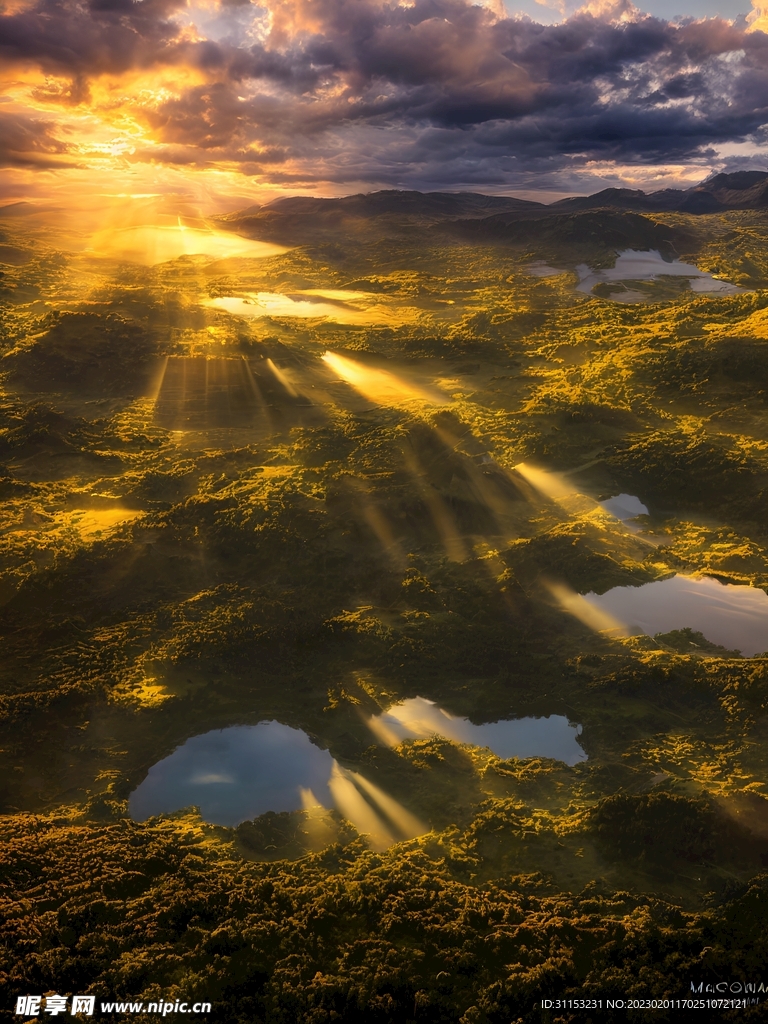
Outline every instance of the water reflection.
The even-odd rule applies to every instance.
[[[641,502],[637,496],[621,493],[598,503],[601,507],[622,522],[626,528],[634,532],[642,528],[634,521],[638,516],[650,514],[648,508]]]
[[[660,581],[652,582],[639,587],[616,587],[601,595],[591,593],[584,595],[584,602],[625,624],[630,632],[639,632],[651,635],[687,628],[700,632],[711,642],[752,656],[768,650],[768,595],[759,588],[723,584],[712,578],[698,578],[679,575]]]
[[[207,300],[202,304],[239,316],[254,318],[270,316],[276,317],[325,318],[341,324],[366,324],[381,323],[400,324],[413,319],[413,312],[400,308],[396,309],[382,304],[376,296],[365,293],[314,289],[292,294],[266,292],[246,293],[235,296],[224,296]]]
[[[139,820],[191,806],[198,806],[204,819],[215,824],[232,826],[266,812],[300,810],[307,802],[306,791],[310,789],[316,801],[325,806],[333,806],[329,784],[334,761],[329,752],[314,745],[305,733],[276,722],[264,722],[254,726],[237,726],[193,737],[170,755],[152,767],[146,778],[129,798],[130,815]]]
[[[742,290],[731,283],[717,279],[693,265],[676,261],[666,262],[657,250],[644,251],[626,250],[618,254],[614,267],[601,270],[592,270],[584,263],[576,268],[580,280],[576,290],[589,294],[597,283],[616,282],[631,280],[651,280],[663,276],[676,276],[688,278],[692,291],[721,294],[733,294]],[[611,298],[627,301],[647,301],[647,297],[637,293],[612,294]],[[631,294],[633,298],[626,298]]]
[[[280,255],[288,251],[285,247],[269,243],[252,240],[229,232],[207,227],[190,227],[179,219],[170,223],[114,228],[97,232],[91,239],[90,250],[98,254],[147,265],[152,265],[176,259],[182,256],[203,255],[214,259],[231,258],[265,258]]]
[[[624,521],[632,519],[640,515],[648,515],[650,510],[641,502],[637,496],[622,493],[600,502],[600,506],[620,520]]]
[[[402,839],[426,833],[428,827],[383,790],[358,774],[340,766],[326,750],[319,749],[304,732],[273,721],[251,726],[236,726],[194,737],[150,769],[146,778],[129,798],[129,811],[137,821],[196,805],[205,821],[230,827],[266,813],[303,810],[317,817],[318,828],[322,831],[321,809],[336,807],[368,840],[373,849],[382,850]]]
[[[564,716],[553,715],[546,718],[525,718],[475,725],[467,719],[452,716],[431,701],[418,697],[409,699],[392,707],[386,712],[369,720],[370,728],[381,742],[393,746],[408,738],[429,738],[436,735],[456,742],[489,748],[500,758],[514,758],[546,757],[559,760],[572,765],[587,758],[577,741],[581,726],[572,726]]]

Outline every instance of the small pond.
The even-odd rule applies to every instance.
[[[408,738],[428,738],[437,735],[446,739],[479,747],[488,747],[500,758],[518,758],[545,757],[560,760],[570,765],[586,759],[586,755],[577,740],[582,727],[571,725],[564,716],[553,715],[545,718],[522,718],[476,725],[464,718],[454,717],[429,700],[419,697],[406,700],[370,720],[369,725],[378,739],[389,745],[394,745]]]
[[[614,588],[601,595],[590,593],[583,596],[587,602],[626,625],[630,632],[640,632],[652,635],[687,628],[700,632],[711,642],[750,656],[768,651],[768,596],[762,589],[721,583],[710,577],[699,578],[678,575],[637,587],[627,586]]]
[[[637,496],[624,493],[622,493],[597,503],[616,518],[631,532],[637,533],[643,528],[641,523],[636,522],[638,516],[650,514],[647,506],[643,504]]]
[[[641,515],[648,515],[650,510],[641,502],[637,496],[622,493],[598,503],[605,510],[623,522],[633,519]]]
[[[363,775],[340,766],[327,750],[320,749],[300,730],[273,721],[245,726],[234,726],[193,737],[153,767],[128,800],[131,816],[138,821],[196,806],[205,821],[231,827],[266,813],[303,810],[313,813],[334,807],[368,837],[374,849],[383,849],[400,839],[428,832],[428,826]],[[439,735],[454,741],[489,748],[501,758],[552,757],[573,765],[587,757],[576,741],[581,728],[570,725],[565,717],[529,718],[478,725],[450,715],[428,700],[413,698],[394,706],[368,723],[379,741],[392,746],[404,739]]]
[[[236,726],[194,737],[153,767],[129,799],[129,811],[138,821],[196,806],[206,822],[232,827],[266,813],[304,810],[317,826],[327,809],[336,808],[376,850],[382,850],[403,839],[426,833],[430,828],[378,786],[360,774],[340,766],[327,751],[315,746],[304,732],[271,720],[254,726]]]
[[[138,820],[192,806],[199,806],[203,819],[216,824],[232,826],[270,811],[291,811],[301,809],[308,801],[330,807],[332,803],[329,782],[335,762],[329,752],[314,745],[303,731],[273,721],[251,726],[236,726],[193,737],[167,757],[153,766],[145,779],[129,798],[130,814]]]
[[[327,318],[332,321],[345,324],[399,323],[403,320],[405,313],[382,304],[377,296],[366,293],[315,289],[290,295],[282,293],[262,292],[208,299],[202,304],[239,316],[252,318],[269,317]]]
[[[717,279],[693,265],[676,261],[667,262],[657,250],[644,251],[626,250],[618,254],[614,267],[594,271],[585,264],[579,265],[576,269],[580,280],[576,290],[590,294],[596,284],[607,282],[650,280],[663,276],[676,276],[688,278],[692,291],[719,294],[734,294],[742,290],[731,283]],[[627,293],[631,298],[624,297],[626,301],[647,301],[647,297],[643,296],[638,293]],[[612,295],[612,298],[621,298],[621,295]]]
[[[252,240],[230,232],[209,228],[189,227],[178,222],[161,225],[156,224],[121,228],[111,228],[97,232],[90,241],[89,249],[99,254],[148,265],[153,265],[186,256],[201,255],[214,259],[233,258],[260,259],[280,255],[288,251],[285,247],[269,243]]]

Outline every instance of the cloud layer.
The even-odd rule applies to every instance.
[[[0,156],[11,166],[89,157],[84,138],[52,135],[49,110],[89,113],[117,136],[120,159],[197,168],[223,168],[274,183],[371,182],[398,185],[503,185],[578,167],[702,162],[713,159],[719,146],[749,141],[759,148],[768,118],[768,34],[719,19],[670,23],[642,15],[624,0],[609,7],[592,4],[556,26],[503,16],[461,0],[417,0],[409,5],[362,0],[270,0],[260,8],[246,2],[192,8],[180,0],[38,0],[0,18],[0,62],[28,84],[29,104],[39,112],[0,118]]]

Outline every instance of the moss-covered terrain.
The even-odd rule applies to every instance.
[[[106,998],[198,997],[214,1001],[214,1020],[279,1024],[371,1021],[473,1024],[590,1019],[578,1010],[541,1011],[542,998],[686,997],[699,982],[762,981],[768,889],[768,656],[745,657],[688,628],[627,638],[585,626],[556,595],[644,584],[679,572],[768,589],[768,237],[763,214],[738,210],[717,215],[621,215],[620,243],[641,248],[672,238],[676,252],[745,288],[733,296],[710,297],[664,281],[643,284],[644,303],[620,303],[576,292],[576,264],[611,265],[610,214],[590,213],[588,236],[574,218],[497,238],[441,225],[408,237],[338,238],[258,260],[188,257],[149,267],[68,253],[7,229],[2,243],[25,256],[3,266],[0,431],[0,815],[4,950],[0,973],[8,992],[90,992]],[[194,734],[273,719],[304,731],[342,765],[379,785],[431,831],[378,854],[334,811],[320,840],[305,812],[269,814],[231,829],[205,823],[193,807],[142,823],[130,819],[127,799],[153,766]],[[573,766],[542,758],[501,760],[489,751],[434,738],[380,746],[366,722],[395,703],[418,695],[476,723],[560,714],[579,725],[587,759]],[[261,293],[335,302],[355,318],[238,315],[216,307],[215,300]],[[621,492],[637,495],[650,511],[633,533],[596,503]],[[563,494],[533,486],[520,463],[551,473]],[[355,365],[358,387],[328,369],[327,351]],[[528,268],[541,259],[563,272],[538,278]],[[678,1011],[661,1009],[646,1018],[671,1021]],[[759,1019],[760,1006],[738,1011],[738,1019]]]

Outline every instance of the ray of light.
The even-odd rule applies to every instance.
[[[557,601],[563,609],[571,614],[589,628],[597,632],[605,632],[616,637],[625,637],[630,635],[626,626],[607,612],[591,604],[582,596],[563,584],[550,582],[545,585],[550,593]]]
[[[379,742],[384,746],[392,748],[396,747],[406,737],[397,729],[391,727],[385,723],[382,716],[378,715],[374,715],[366,719],[366,724]]]
[[[502,494],[494,484],[486,478],[478,467],[466,453],[460,452],[462,459],[462,467],[466,475],[468,484],[476,501],[481,504],[498,520],[511,512],[512,501]],[[456,451],[457,440],[447,431],[435,426],[435,431],[445,445]],[[501,467],[495,467],[501,471]]]
[[[574,486],[560,475],[539,469],[524,462],[521,462],[513,468],[518,473],[537,490],[554,500],[565,498],[576,493]]]
[[[366,366],[352,359],[327,351],[321,359],[342,379],[362,394],[367,399],[379,405],[396,406],[414,402],[424,402],[434,405],[447,403],[451,400],[436,390],[428,390],[389,371]]]
[[[339,810],[357,829],[362,834],[367,835],[372,849],[379,851],[386,849],[397,841],[380,816],[364,798],[353,782],[350,773],[334,762],[331,776],[328,784],[335,803]]]
[[[365,792],[377,807],[397,830],[403,838],[408,839],[424,834],[430,830],[426,825],[394,799],[377,786],[358,773],[349,771],[349,774],[357,787]]]
[[[413,478],[426,505],[433,523],[449,559],[460,563],[470,557],[470,552],[459,532],[453,516],[440,495],[425,477],[415,453],[405,451],[404,456],[406,465]]]
[[[418,699],[405,701],[390,708],[384,716],[375,716],[369,720],[368,725],[376,735],[392,737],[388,745],[395,746],[407,738],[427,739],[436,736],[459,743],[472,742],[471,729],[467,730],[465,721],[454,717],[431,701]],[[382,720],[388,718],[386,723]]]
[[[367,524],[378,539],[384,550],[397,568],[404,568],[407,563],[407,558],[400,544],[394,535],[389,522],[381,510],[371,497],[365,482],[356,477],[346,476],[341,479],[355,492],[358,506]]]
[[[273,433],[273,428],[272,418],[270,414],[269,408],[264,399],[260,388],[247,359],[243,355],[242,362],[245,376],[249,387],[256,401],[260,413],[265,423],[267,433]]]
[[[521,463],[513,468],[525,480],[539,492],[550,498],[570,514],[580,514],[598,512],[602,522],[613,520],[612,525],[626,530],[620,520],[606,512],[596,500],[582,493],[563,475],[542,470],[525,463]]]
[[[321,804],[310,788],[299,787],[299,791],[303,809],[305,813],[305,828],[309,849],[316,850],[322,849],[334,841],[336,833],[328,809]]]
[[[166,355],[163,359],[156,374],[150,384],[148,397],[154,407],[157,403],[164,382],[170,356]]]
[[[206,359],[204,363],[204,395],[205,423],[211,423],[210,410],[210,380],[211,360]]]
[[[265,362],[275,377],[285,389],[291,397],[295,398],[299,397],[299,393],[293,385],[285,371],[277,367],[271,358],[268,357]]]
[[[325,810],[324,806],[319,801],[311,788],[299,787],[299,792],[302,805],[302,809],[308,813],[314,812],[318,809]]]

